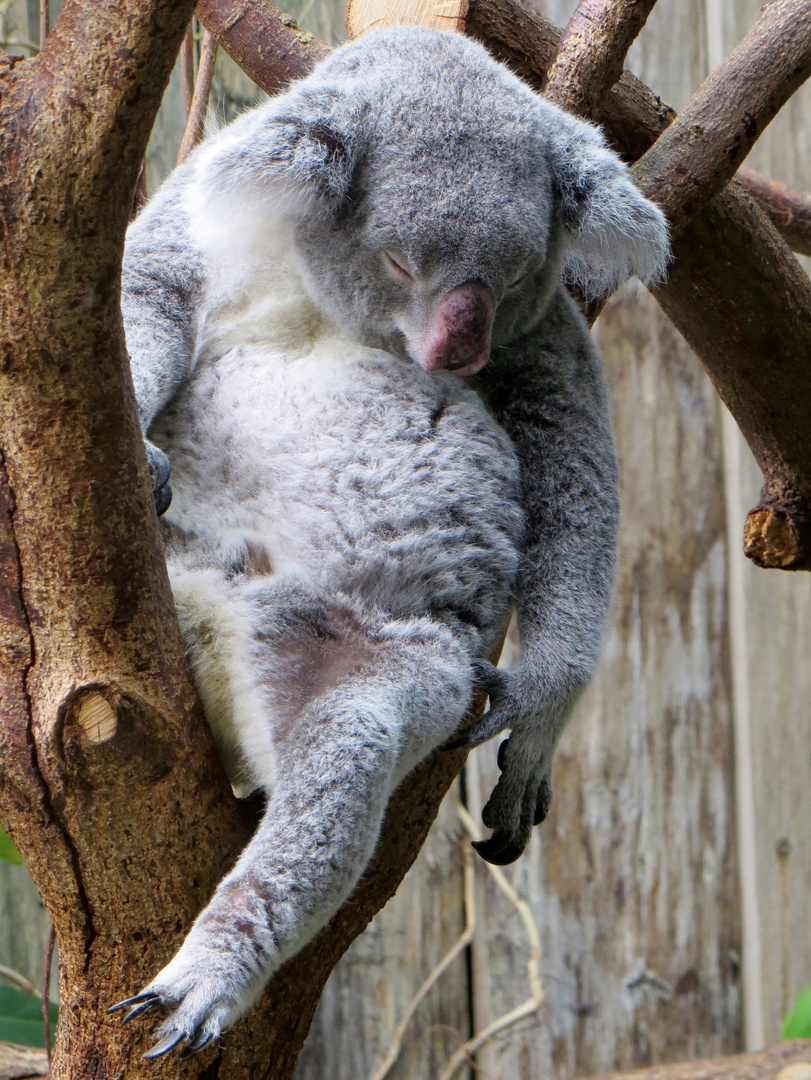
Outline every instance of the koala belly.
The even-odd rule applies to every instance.
[[[514,589],[523,525],[518,464],[511,442],[470,386],[451,374],[428,374],[416,365],[355,344],[333,342],[291,359],[247,345],[198,366],[186,387],[153,426],[149,437],[167,453],[172,465],[173,502],[166,516],[167,558],[181,624],[207,712],[232,780],[242,775],[249,789],[273,771],[278,737],[319,689],[336,683],[391,646],[386,641],[447,635],[446,651],[453,652],[462,640],[471,657],[486,648],[503,620]],[[257,639],[273,652],[273,661],[257,658]]]

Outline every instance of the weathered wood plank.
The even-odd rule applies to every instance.
[[[549,820],[536,834],[528,854],[512,871],[514,885],[530,900],[542,930],[546,1007],[542,1015],[479,1056],[486,1074],[529,1080],[542,1075],[571,1076],[733,1051],[739,1047],[738,914],[735,872],[722,459],[719,402],[697,362],[648,297],[626,295],[608,306],[598,332],[615,399],[615,422],[623,475],[622,559],[618,592],[603,662],[563,739],[553,780],[555,798]],[[474,945],[476,1027],[481,1027],[525,997],[524,950],[516,917],[485,880],[478,905],[482,923]],[[487,795],[495,779],[494,749],[487,748],[470,783],[471,801]]]
[[[741,867],[747,871],[741,885],[757,928],[755,941],[744,941],[744,959],[755,950],[757,963],[749,981],[747,1044],[754,1048],[778,1037],[783,1019],[800,991],[811,981],[811,938],[808,933],[807,897],[811,891],[811,838],[805,825],[811,815],[811,590],[811,576],[758,570],[741,555],[739,536],[745,513],[756,501],[762,478],[745,443],[738,437],[728,442],[731,517],[730,576],[738,588],[741,711],[748,723],[751,752],[750,836],[741,836]],[[757,143],[747,163],[777,178],[806,190],[811,187],[811,87],[805,86],[789,102]],[[759,0],[734,3],[706,0],[710,61],[729,51],[760,14]]]

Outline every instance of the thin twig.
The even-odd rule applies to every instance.
[[[37,992],[35,985],[23,975],[15,970],[4,965],[0,964],[0,978],[10,983],[14,986],[23,991],[35,995]]]
[[[776,0],[764,7],[762,15],[740,43],[696,91],[688,103],[654,145],[633,167],[633,178],[645,195],[657,202],[667,216],[674,234],[679,232],[730,181],[755,142],[785,102],[811,74],[811,4],[806,0]]]
[[[43,985],[41,1003],[44,1026],[45,1048],[49,1063],[51,1058],[50,1004],[50,991],[51,969],[56,937],[54,925],[51,921],[49,930],[44,960]]]
[[[500,890],[518,910],[529,938],[529,954],[527,962],[527,973],[531,994],[530,998],[513,1010],[497,1018],[481,1031],[461,1045],[450,1058],[436,1080],[452,1080],[460,1069],[470,1062],[471,1057],[483,1046],[498,1034],[525,1018],[537,1012],[544,1004],[544,996],[541,979],[541,943],[539,931],[528,903],[519,896],[500,868],[487,863],[488,868]],[[457,802],[457,811],[464,827],[472,839],[480,840],[480,833],[468,812],[461,802]]]
[[[131,219],[134,219],[140,211],[146,204],[148,200],[148,195],[146,181],[146,162],[142,160],[139,170],[134,191]]]
[[[568,111],[590,120],[601,121],[606,96],[621,76],[629,48],[642,29],[657,0],[580,0],[562,35],[547,75],[544,91],[546,97]]]
[[[204,30],[201,52],[194,92],[185,130],[178,154],[178,165],[183,163],[202,137],[204,130],[204,122],[213,79],[217,50],[217,40],[209,31]]]
[[[183,40],[180,53],[181,81],[185,112],[186,125],[188,122],[192,105],[195,84],[194,63],[194,22],[193,18],[190,22]]]
[[[473,851],[468,842],[464,839],[462,846],[464,873],[464,891],[466,924],[464,930],[454,945],[430,973],[408,1005],[398,1026],[395,1031],[386,1057],[371,1080],[383,1080],[389,1074],[399,1055],[405,1033],[420,1003],[445,971],[456,958],[471,942],[475,926],[475,901]]]
[[[39,22],[40,50],[44,47],[46,41],[49,34],[50,29],[49,0],[39,0]]]

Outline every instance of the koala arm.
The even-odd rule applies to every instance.
[[[517,600],[522,657],[514,670],[506,673],[486,664],[480,665],[480,682],[490,695],[491,709],[465,739],[471,746],[509,727],[512,733],[498,755],[502,776],[482,816],[495,833],[478,848],[487,860],[504,865],[521,855],[533,825],[544,819],[551,796],[549,776],[555,746],[577,698],[593,673],[611,600],[615,574],[619,508],[619,480],[601,363],[590,341],[587,325],[566,292],[558,291],[541,323],[528,335],[504,349],[497,349],[479,381],[487,404],[514,442],[521,466],[526,529]]]
[[[204,281],[202,258],[191,242],[176,183],[170,180],[128,230],[122,269],[122,312],[134,386],[158,514],[168,508],[170,499],[168,458],[146,438],[151,422],[171,399],[193,368],[195,343],[195,312]]]

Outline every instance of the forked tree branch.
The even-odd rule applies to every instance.
[[[631,45],[642,29],[657,0],[581,0],[564,31],[547,74],[544,89],[546,97],[568,111],[587,119],[598,122],[602,119],[604,103],[609,91],[622,75],[625,58]]]
[[[633,168],[633,178],[645,195],[660,204],[676,234],[729,182],[766,126],[811,73],[811,3],[807,0],[775,0],[764,8],[762,15],[742,41],[697,90],[667,130]]]
[[[186,125],[178,153],[177,164],[182,164],[203,136],[207,109],[214,75],[218,45],[217,41],[208,30],[204,30],[200,58],[190,106],[187,113]]]
[[[730,409],[759,464],[765,480],[760,502],[747,519],[745,551],[760,566],[785,569],[811,569],[811,442],[807,423],[811,412],[811,383],[806,374],[811,348],[811,283],[768,219],[736,182],[704,208],[677,239],[667,282],[653,293],[701,360],[723,400]],[[539,87],[553,58],[560,32],[552,23],[524,7],[520,0],[473,0],[467,30]],[[625,71],[605,100],[604,123],[609,140],[628,161],[643,155],[674,119],[675,113],[636,78]]]

